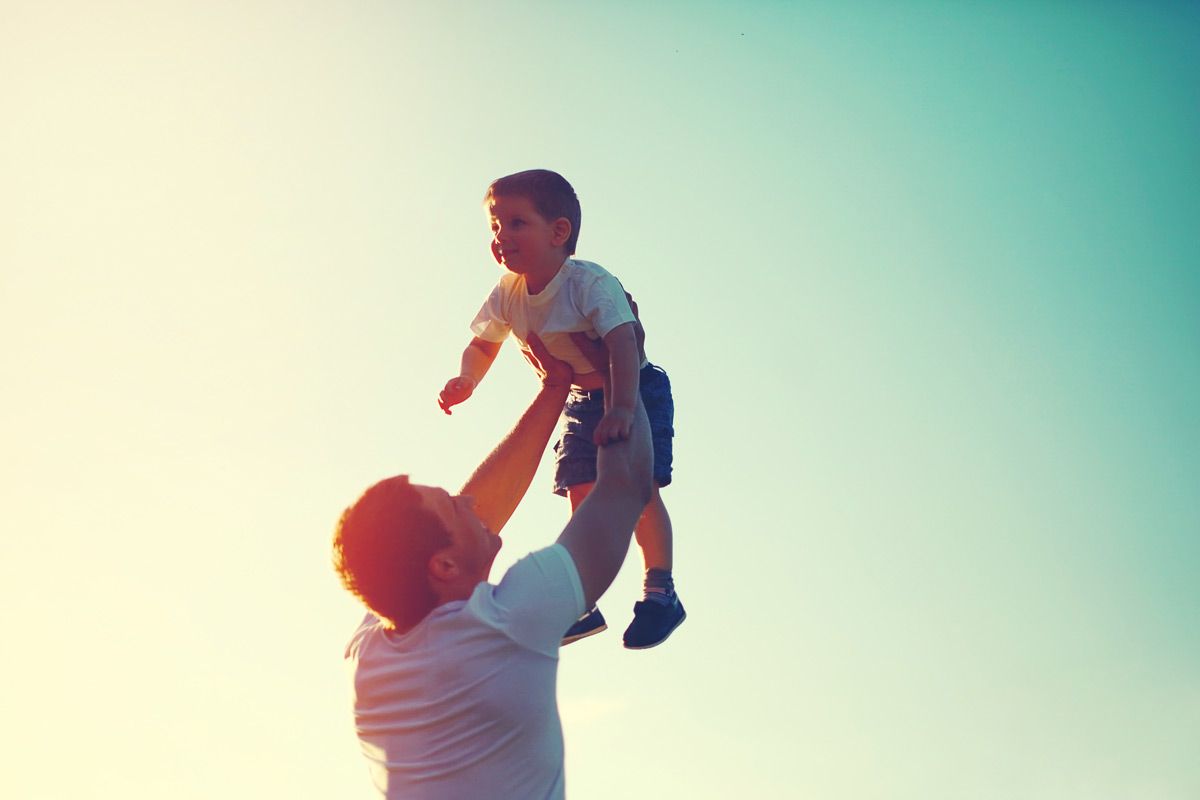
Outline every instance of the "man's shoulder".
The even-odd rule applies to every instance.
[[[346,648],[344,655],[346,659],[356,660],[360,658],[368,640],[382,633],[386,626],[375,614],[368,612],[354,632]]]
[[[525,583],[564,583],[568,586],[573,583],[578,584],[578,571],[571,555],[564,546],[556,543],[531,552],[521,558],[508,569],[500,582],[494,588],[497,592],[506,585]]]
[[[570,553],[560,544],[556,543],[526,555],[510,567],[497,585],[480,584],[469,604],[475,614],[493,627],[504,630],[509,637],[530,648],[549,655],[555,652],[562,634],[583,611],[584,594],[578,571]]]

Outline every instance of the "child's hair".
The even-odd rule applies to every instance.
[[[484,200],[489,206],[495,196],[519,196],[528,198],[540,214],[550,222],[564,216],[570,223],[572,231],[565,245],[565,251],[569,256],[575,253],[581,221],[581,211],[579,202],[574,190],[568,181],[556,172],[543,169],[534,169],[520,172],[497,179],[488,188]]]

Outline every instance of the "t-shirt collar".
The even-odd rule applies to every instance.
[[[537,294],[529,294],[527,286],[525,287],[527,296],[531,304],[541,304],[546,302],[555,295],[563,283],[567,280],[567,276],[569,271],[566,267],[572,261],[569,256],[563,263],[555,275],[542,291]]]

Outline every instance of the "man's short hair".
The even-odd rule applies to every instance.
[[[571,234],[565,244],[565,251],[569,256],[575,253],[581,222],[581,208],[574,189],[567,180],[557,173],[547,169],[534,169],[520,172],[497,179],[489,187],[485,196],[485,203],[490,204],[495,196],[518,196],[528,198],[540,214],[548,221],[552,222],[564,216],[571,224]]]
[[[438,550],[451,545],[452,540],[441,519],[423,504],[424,497],[410,484],[407,476],[402,475],[383,480],[371,487],[344,512],[335,530],[333,541],[333,564],[345,588],[356,596],[377,616],[404,630],[416,624],[436,606],[437,599],[428,581],[428,560]]]

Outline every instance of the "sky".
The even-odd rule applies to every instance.
[[[468,323],[496,279],[481,198],[491,179],[533,166],[557,169],[574,184],[584,208],[578,254],[613,271],[639,301],[650,359],[671,373],[676,403],[675,481],[663,494],[675,522],[675,579],[689,619],[662,648],[628,653],[619,639],[641,585],[637,548],[601,605],[613,629],[563,650],[558,683],[572,799],[777,797],[831,800],[1185,800],[1200,794],[1200,226],[1200,9],[1193,3],[512,2],[0,2],[0,449],[0,589],[2,797],[370,798],[370,782],[355,740],[343,648],[362,613],[328,565],[335,519],[366,485],[393,473],[456,489],[524,409],[537,383],[510,345],[472,399],[447,418],[434,403],[469,337]],[[549,458],[508,529],[493,575],[558,535],[568,504],[550,493]]]

